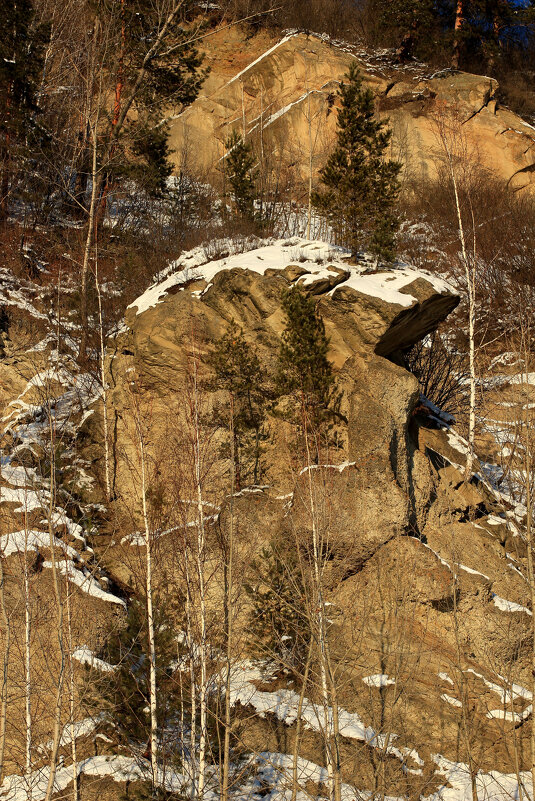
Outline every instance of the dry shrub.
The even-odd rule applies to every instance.
[[[439,332],[435,332],[412,347],[407,353],[405,359],[405,364],[408,370],[414,374],[418,380],[420,391],[425,397],[442,410],[456,417],[461,416],[467,412],[469,406],[468,387],[468,371],[464,354],[447,345],[444,335]]]

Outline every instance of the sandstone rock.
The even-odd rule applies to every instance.
[[[181,153],[187,146],[188,158],[194,152],[198,171],[216,176],[219,163],[224,153],[224,142],[245,113],[248,136],[255,138],[262,131],[265,150],[286,165],[296,165],[303,179],[308,177],[308,116],[312,116],[321,129],[313,159],[314,171],[322,166],[334,140],[336,114],[326,115],[328,97],[335,92],[351,61],[356,58],[365,82],[377,94],[379,113],[388,119],[393,131],[393,150],[404,164],[407,175],[415,179],[436,178],[441,156],[436,127],[436,114],[453,112],[464,126],[469,148],[482,167],[508,182],[513,189],[534,191],[535,137],[532,128],[516,115],[496,102],[497,82],[491,78],[446,70],[436,75],[427,75],[424,68],[416,70],[393,65],[374,69],[371,57],[312,35],[294,34],[277,41],[265,36],[247,38],[239,28],[229,36],[228,30],[205,40],[207,60],[212,70],[200,96],[171,126],[171,144],[181,160]]]
[[[417,749],[433,782],[432,754],[443,753],[456,760],[460,712],[443,697],[456,694],[438,673],[467,677],[472,717],[478,727],[478,766],[512,771],[504,740],[498,738],[495,720],[487,717],[493,693],[478,676],[508,675],[514,663],[515,682],[529,681],[529,659],[502,634],[511,631],[517,644],[526,641],[525,583],[519,572],[525,568],[521,542],[490,489],[482,482],[464,482],[466,445],[453,429],[443,428],[421,408],[417,380],[400,365],[400,351],[434,328],[457,303],[455,295],[431,276],[414,274],[406,267],[371,274],[341,258],[316,259],[322,248],[298,242],[263,247],[190,270],[187,282],[180,271],[133,304],[127,315],[128,332],[120,337],[110,370],[114,411],[118,412],[115,447],[125,463],[135,461],[135,444],[129,438],[133,392],[151,425],[150,451],[158,465],[158,480],[179,487],[181,499],[193,497],[176,479],[186,448],[163,458],[173,438],[187,444],[187,408],[191,402],[192,354],[197,356],[198,401],[207,420],[222,396],[202,381],[209,374],[206,355],[234,319],[268,371],[274,371],[284,323],[281,293],[296,281],[315,297],[330,340],[329,353],[341,395],[340,412],[326,441],[303,465],[301,432],[282,418],[270,414],[263,444],[263,486],[246,486],[229,499],[229,457],[221,454],[222,438],[209,426],[203,463],[209,476],[204,501],[217,506],[206,539],[218,554],[233,525],[237,574],[246,581],[258,579],[250,564],[275,540],[294,548],[305,575],[310,573],[314,530],[320,546],[333,661],[340,683],[340,703],[379,730],[382,704],[390,691],[363,683],[365,675],[393,673],[404,705],[392,707],[391,730],[402,733],[396,745]],[[344,742],[344,779],[367,784],[373,779],[373,751],[347,738]],[[293,742],[294,729],[279,722],[275,739],[268,715],[247,727],[248,744],[257,749]],[[139,506],[139,491],[127,470],[119,465],[116,486],[133,519]],[[223,569],[215,558],[206,565],[213,578],[207,604],[216,616],[222,604]],[[110,571],[128,585],[136,580],[118,546],[105,548]],[[399,758],[390,755],[392,786],[399,796],[406,791]],[[248,608],[246,598],[236,613],[236,629],[247,642]],[[306,732],[302,753],[316,761],[319,747],[311,732]],[[173,534],[158,541],[163,553],[174,554]],[[467,107],[477,100],[468,84],[465,100]],[[276,688],[284,688],[286,676],[279,672]],[[94,415],[92,425],[99,431],[99,417]],[[163,558],[162,575],[170,568]],[[248,721],[252,708],[243,711]]]

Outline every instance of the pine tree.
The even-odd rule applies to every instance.
[[[370,13],[374,13],[381,38],[387,46],[395,48],[399,61],[406,62],[415,56],[422,57],[431,55],[431,48],[438,32],[436,28],[437,18],[434,0],[374,0],[370,5]]]
[[[285,395],[294,393],[298,395],[301,408],[307,415],[312,426],[317,426],[329,416],[333,399],[334,378],[332,374],[332,368],[327,356],[329,342],[322,319],[318,314],[314,298],[308,295],[299,287],[294,285],[282,295],[282,307],[286,315],[286,323],[279,354],[279,368],[277,378],[277,387],[280,393]]]
[[[338,236],[340,243],[349,247],[355,256],[364,246],[378,258],[388,262],[393,260],[395,251],[395,235],[399,226],[396,204],[399,192],[398,176],[401,168],[400,163],[385,158],[392,132],[385,128],[385,121],[374,120],[374,98],[371,89],[363,89],[357,66],[353,62],[347,74],[347,83],[342,83],[338,94],[341,104],[338,114],[337,127],[337,145],[319,174],[326,191],[313,193],[313,204],[326,219]]]
[[[39,76],[43,61],[43,48],[50,31],[47,26],[35,24],[35,13],[31,0],[4,0],[0,5],[0,24],[2,32],[0,43],[0,220],[5,220],[8,212],[8,199],[12,191],[15,172],[29,156],[32,133],[36,132],[35,116],[37,112],[37,92]]]
[[[223,426],[228,426],[231,410],[234,440],[234,454],[235,486],[239,490],[244,480],[250,476],[255,484],[259,482],[261,449],[263,430],[268,405],[272,397],[270,383],[256,351],[245,339],[242,330],[232,321],[228,332],[216,342],[209,361],[214,373],[214,379],[211,383],[211,389],[225,390],[231,398],[216,412]]]
[[[114,671],[103,673],[96,668],[88,669],[87,690],[84,694],[85,702],[92,712],[103,708],[114,727],[115,734],[122,745],[128,746],[134,743],[147,747],[150,740],[149,691],[149,660],[147,654],[147,633],[146,604],[136,599],[130,603],[125,626],[118,631],[114,623],[99,657],[116,667]],[[158,726],[162,727],[170,723],[177,714],[177,699],[173,697],[174,687],[170,665],[176,657],[177,647],[170,619],[161,600],[154,604],[158,689]]]
[[[257,222],[257,215],[255,210],[256,188],[256,180],[259,172],[255,169],[256,161],[251,144],[246,142],[235,130],[226,142],[227,153],[225,166],[228,180],[231,187],[236,211],[243,219],[253,223]]]
[[[307,606],[305,584],[295,548],[290,545],[291,540],[272,541],[268,548],[264,548],[259,559],[253,564],[254,580],[245,586],[251,605],[248,626],[248,645],[252,657],[287,672],[293,673],[297,676],[301,675],[308,651],[311,634],[310,625],[306,612]]]

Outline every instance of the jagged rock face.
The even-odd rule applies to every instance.
[[[420,407],[417,380],[399,364],[399,351],[436,327],[458,300],[444,284],[405,268],[377,274],[363,274],[340,256],[318,244],[292,242],[272,245],[202,266],[199,254],[186,254],[165,281],[151,289],[127,310],[127,332],[120,336],[110,370],[114,406],[120,413],[115,433],[117,454],[132,451],[127,438],[130,375],[137,375],[137,409],[150,404],[150,447],[161,448],[172,429],[183,427],[184,390],[192,374],[192,353],[202,369],[212,345],[234,319],[265,365],[274,370],[284,321],[281,292],[296,280],[314,294],[330,340],[329,356],[335,368],[344,418],[339,444],[326,464],[302,466],[289,445],[293,433],[281,419],[270,419],[263,457],[265,470],[261,487],[248,487],[231,499],[223,485],[206,487],[207,499],[222,504],[213,526],[224,532],[232,525],[237,544],[237,572],[246,574],[250,552],[258,555],[273,541],[295,544],[297,551],[311,546],[311,502],[315,510],[315,525],[328,555],[324,576],[332,627],[332,648],[340,678],[339,703],[378,730],[396,733],[396,748],[416,748],[419,759],[402,764],[394,754],[386,759],[390,794],[428,795],[435,786],[435,754],[465,762],[460,739],[461,686],[469,697],[470,731],[479,769],[513,772],[514,766],[506,745],[513,712],[517,723],[527,718],[527,696],[519,696],[505,712],[495,689],[509,674],[518,685],[529,686],[529,662],[523,646],[530,624],[521,574],[526,554],[512,511],[505,512],[487,484],[463,482],[464,442]],[[377,764],[373,750],[348,738],[343,739],[343,779],[360,787],[372,787]],[[253,750],[280,749],[266,719],[253,718],[248,710],[244,743]],[[302,757],[320,762],[320,742],[309,732],[302,743]],[[396,690],[365,684],[362,677],[394,674]],[[131,493],[127,472],[120,469],[114,485],[119,497]],[[212,409],[217,394],[210,388],[204,406]],[[107,548],[107,564],[114,573],[114,549]],[[240,612],[238,627],[247,628],[246,612]],[[294,731],[284,726],[289,751]],[[527,734],[521,726],[516,735],[522,745]],[[181,454],[171,464],[176,473]]]
[[[378,57],[334,43],[313,35],[295,34],[278,41],[262,36],[247,38],[240,28],[206,39],[206,55],[211,72],[198,100],[171,125],[171,143],[176,152],[177,163],[183,163],[183,157],[202,174],[220,172],[225,142],[233,129],[244,130],[253,138],[262,136],[262,148],[266,158],[281,159],[285,169],[296,170],[302,178],[308,176],[310,132],[309,119],[312,124],[314,170],[322,166],[334,140],[336,114],[327,115],[329,97],[334,94],[353,57],[357,59],[365,82],[377,93],[379,114],[389,119],[393,132],[393,154],[403,162],[407,175],[417,180],[425,178],[435,179],[443,156],[436,123],[440,117],[451,115],[462,125],[471,159],[509,183],[512,189],[531,189],[535,178],[535,131],[513,112],[496,104],[497,81],[481,76],[447,71],[431,76],[420,64],[404,69]]]

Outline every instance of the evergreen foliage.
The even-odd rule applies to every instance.
[[[337,144],[320,173],[326,191],[313,193],[313,203],[318,211],[324,216],[337,234],[341,244],[349,247],[354,255],[364,246],[379,259],[389,262],[394,258],[395,246],[395,235],[399,226],[396,204],[399,192],[398,177],[401,165],[397,162],[385,158],[392,132],[385,128],[385,121],[374,120],[374,98],[371,89],[363,89],[357,66],[353,62],[347,74],[347,83],[342,83],[338,94],[341,104],[338,114],[337,127]]]
[[[244,587],[251,602],[248,643],[251,655],[260,661],[298,676],[302,673],[306,659],[311,635],[309,620],[307,616],[307,604],[304,578],[299,564],[297,550],[287,541],[272,541],[269,547],[262,549],[261,558],[253,564],[254,580]]]
[[[212,388],[224,390],[229,394],[229,401],[217,410],[217,415],[221,425],[228,428],[231,415],[234,432],[234,465],[237,490],[243,482],[250,478],[257,484],[261,473],[260,459],[264,425],[268,406],[273,394],[269,380],[256,351],[245,339],[242,331],[233,320],[227,333],[216,342],[209,361],[214,373]]]
[[[108,179],[112,183],[123,178],[132,181],[150,197],[159,197],[165,192],[167,180],[173,170],[169,157],[171,152],[168,146],[169,127],[161,121],[173,109],[178,112],[194,101],[209,70],[201,67],[203,58],[192,40],[190,27],[196,11],[195,2],[185,0],[166,35],[167,46],[159,49],[147,63],[146,76],[132,106],[135,112],[126,120],[116,143]],[[115,106],[109,120],[111,136],[123,102],[136,78],[148,50],[156,39],[162,23],[160,10],[149,0],[133,0],[121,5],[120,15],[113,6],[101,23],[115,29],[120,51],[113,54],[107,68],[116,75]]]
[[[94,700],[96,708],[104,709],[110,721],[114,722],[114,731],[120,743],[126,746],[133,742],[142,744],[150,742],[149,681],[148,634],[145,602],[136,598],[129,604],[126,625],[119,630],[111,629],[99,658],[117,666],[114,671],[104,673],[97,669],[89,669],[88,692],[84,693],[85,703],[90,706]],[[177,714],[178,699],[173,699],[174,687],[170,665],[176,657],[177,647],[170,620],[160,599],[156,599],[154,605],[154,620],[158,700],[157,716],[159,728],[169,724]]]
[[[286,315],[286,323],[279,354],[279,365],[277,377],[277,388],[280,394],[285,395],[297,393],[299,397],[301,408],[308,416],[311,424],[315,427],[328,417],[333,399],[334,378],[331,365],[327,357],[329,341],[326,335],[323,322],[317,311],[314,298],[306,294],[299,286],[294,285],[284,293],[282,299],[282,307]]]
[[[256,188],[256,181],[259,173],[255,168],[256,161],[251,144],[245,141],[235,130],[226,142],[227,153],[225,166],[228,181],[230,185],[237,214],[251,223],[257,222],[257,215],[255,210]]]
[[[12,193],[17,171],[29,157],[39,131],[36,121],[38,85],[44,57],[44,48],[49,37],[49,26],[36,24],[34,7],[31,0],[4,0],[0,5],[0,24],[2,32],[0,44],[0,215],[5,218],[8,208],[8,197]]]
[[[372,0],[371,6],[376,16],[376,23],[383,39],[387,44],[395,48],[399,60],[405,62],[416,56],[423,57],[430,55],[431,48],[439,29],[433,0]]]

